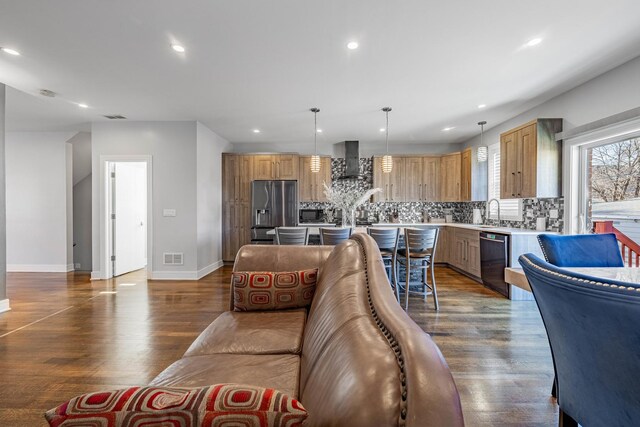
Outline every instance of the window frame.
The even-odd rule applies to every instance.
[[[498,163],[498,177],[497,188],[495,181],[495,171],[496,167],[495,160],[495,155],[500,156],[500,141],[488,146],[488,173],[487,186],[488,186],[487,197],[488,201],[494,198],[499,201],[501,210],[501,220],[509,221],[524,222],[523,209],[523,199],[500,199],[500,163]],[[497,220],[497,209],[492,208],[497,205],[493,204],[487,206],[487,219]],[[514,202],[516,202],[514,207]]]

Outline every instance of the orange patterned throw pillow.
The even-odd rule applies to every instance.
[[[233,272],[232,279],[235,311],[277,310],[281,309],[305,307],[310,305],[315,291],[318,273],[317,269],[289,272]]]
[[[221,384],[204,387],[194,388],[160,387],[134,387],[113,391],[91,393],[79,396],[47,412],[45,417],[51,427],[223,427],[227,426],[258,427],[300,427],[307,416],[307,412],[299,402],[276,390],[252,386],[232,384]]]

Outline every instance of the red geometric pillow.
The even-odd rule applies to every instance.
[[[316,287],[318,268],[300,271],[288,272],[233,272],[232,279],[235,311],[275,310],[310,306]]]
[[[246,385],[230,384],[220,384],[210,386],[195,388],[155,387],[134,387],[113,391],[91,393],[79,396],[45,413],[45,417],[51,427],[206,427],[240,426],[245,427],[299,427],[307,417],[307,412],[299,402],[276,390]]]

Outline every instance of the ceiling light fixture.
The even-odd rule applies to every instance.
[[[84,103],[78,103],[78,105],[77,103],[78,107],[85,109],[88,108],[88,105]]]
[[[1,50],[6,53],[15,56],[19,56],[21,55],[19,51],[9,48],[3,47],[2,46]]]
[[[258,129],[253,129],[253,133],[259,134],[261,131]]]
[[[382,161],[382,173],[390,173],[393,168],[393,162],[392,157],[389,153],[388,138],[389,130],[388,132],[389,126],[389,113],[393,109],[390,107],[385,107],[381,111],[385,112],[386,120],[386,127],[384,128],[386,135],[385,134],[386,148],[386,155],[383,156]]]
[[[314,113],[314,128],[317,132],[314,132],[314,155],[312,155],[310,165],[310,169],[312,173],[319,173],[321,166],[320,158],[317,152],[317,133],[321,130],[318,130],[317,125],[317,113],[320,112],[320,108],[314,107],[309,110]]]
[[[486,107],[486,104],[480,104],[476,107],[479,109],[482,109]]]
[[[483,140],[483,132],[484,126],[488,122],[484,121],[481,121],[477,123],[481,128],[481,135],[480,145],[477,150],[477,158],[478,162],[484,162],[488,160],[488,147],[484,145]]]
[[[452,130],[456,128],[454,127],[446,127],[442,129],[442,131],[447,132]]]
[[[528,47],[532,47],[537,45],[541,43],[542,42],[542,38],[534,38],[530,40],[526,43],[527,48]]]
[[[380,132],[384,132],[387,130],[384,128],[380,128],[379,130]]]
[[[171,48],[175,51],[179,53],[183,53],[187,50],[181,45],[177,44],[171,44]]]
[[[321,133],[324,131],[321,129],[317,129],[316,131],[317,133]]]
[[[359,46],[358,42],[354,41],[352,41],[348,43],[347,46],[348,49],[353,50],[357,49]]]

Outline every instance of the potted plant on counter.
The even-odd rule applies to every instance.
[[[323,181],[324,193],[329,201],[335,209],[342,209],[342,227],[355,227],[356,223],[356,209],[360,206],[369,201],[370,197],[379,192],[383,192],[381,188],[375,188],[367,190],[358,190],[357,188],[349,189],[343,189],[343,191],[338,191],[335,189],[328,186]]]

